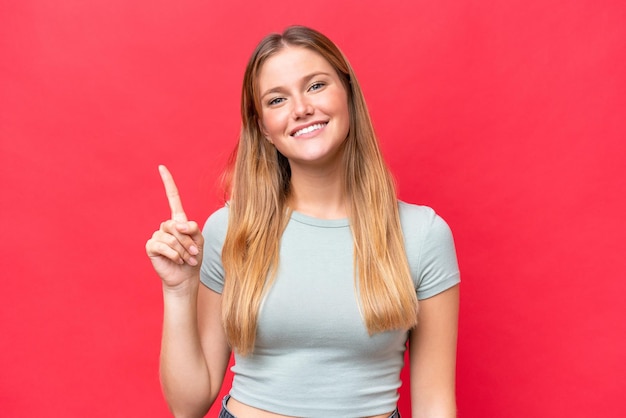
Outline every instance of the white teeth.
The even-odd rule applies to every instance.
[[[297,131],[292,136],[297,137],[304,134],[309,133],[322,128],[327,124],[324,123],[319,123],[307,127]]]

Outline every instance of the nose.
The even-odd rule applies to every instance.
[[[293,113],[294,119],[301,119],[314,113],[314,109],[312,105],[306,96],[298,96],[293,98]]]

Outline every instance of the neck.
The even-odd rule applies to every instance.
[[[339,166],[324,170],[296,167],[292,166],[290,195],[288,202],[289,206],[294,210],[309,216],[325,219],[339,219],[347,217],[347,199],[344,188],[343,181],[343,175]]]

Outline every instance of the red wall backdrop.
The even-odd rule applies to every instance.
[[[0,415],[8,417],[55,416],[78,417],[169,416],[160,392],[157,370],[162,308],[159,283],[144,254],[144,242],[169,212],[156,169],[158,163],[168,164],[177,179],[188,214],[201,222],[222,203],[216,180],[237,137],[239,88],[245,62],[260,36],[294,23],[310,25],[330,35],[348,55],[362,83],[386,156],[398,179],[402,199],[435,207],[454,230],[463,278],[458,365],[459,417],[626,417],[623,394],[626,372],[625,244],[626,226],[626,3],[621,0],[403,1],[377,2],[322,0],[312,3],[243,1],[10,0],[0,3],[0,263]],[[401,411],[408,416],[407,384],[402,390]]]

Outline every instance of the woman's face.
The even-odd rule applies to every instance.
[[[292,171],[299,166],[321,167],[339,163],[341,146],[349,133],[349,114],[347,93],[336,71],[321,55],[307,48],[291,46],[283,49],[266,60],[260,70],[258,79],[261,108],[260,128],[267,139],[289,160]]]

